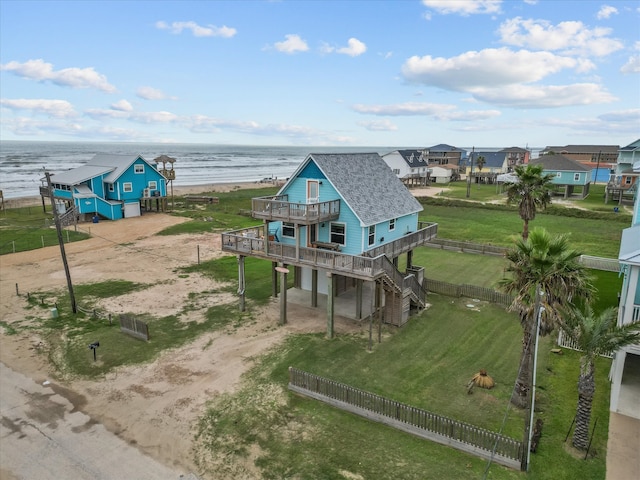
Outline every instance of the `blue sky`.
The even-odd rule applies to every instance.
[[[628,144],[640,137],[640,1],[541,0],[259,1],[77,1],[69,2],[0,0],[0,138],[6,140],[117,141],[270,145],[391,146],[422,147],[445,143],[461,147],[537,146],[575,144]]]

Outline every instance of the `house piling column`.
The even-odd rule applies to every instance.
[[[287,275],[289,271],[284,263],[283,265],[275,268],[280,274],[280,314],[279,325],[283,325],[287,323],[286,313],[287,303]]]
[[[413,250],[410,250],[407,252],[406,267],[408,269],[412,267]]]
[[[273,298],[277,298],[278,294],[278,272],[276,271],[276,267],[278,266],[277,262],[272,262],[272,296]]]
[[[334,302],[335,280],[335,276],[328,272],[327,271],[327,276],[328,280],[327,285],[327,338],[331,340],[334,336]]]
[[[313,268],[312,272],[312,276],[311,281],[312,281],[311,290],[311,307],[317,307],[318,281],[318,270]]]
[[[363,291],[363,279],[356,279],[356,319],[358,320],[362,319],[362,311]]]
[[[243,312],[245,311],[245,257],[242,255],[238,255],[238,271],[239,277],[238,290],[239,300],[240,298],[239,307],[240,311]]]

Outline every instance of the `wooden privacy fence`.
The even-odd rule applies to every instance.
[[[120,323],[121,331],[130,335],[137,338],[147,341],[149,340],[149,335],[148,324],[142,321],[131,316],[124,315],[120,315]]]
[[[523,442],[471,425],[461,422],[420,409],[368,392],[306,372],[289,367],[289,389],[301,395],[316,399],[336,407],[429,440],[434,441],[503,465],[512,468],[520,468],[523,451]]]
[[[493,303],[499,304],[507,307],[511,305],[513,299],[510,295],[487,288],[478,286],[462,284],[461,285],[425,278],[424,283],[427,291],[444,295],[456,297],[462,297],[475,298]]]
[[[451,240],[440,238],[432,238],[425,246],[447,250],[458,251],[468,253],[486,254],[491,255],[503,256],[508,249],[505,247],[468,242]]]

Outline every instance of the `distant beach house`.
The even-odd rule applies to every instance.
[[[624,325],[640,321],[640,197],[636,196],[634,204],[632,226],[623,230],[618,258],[624,278],[620,298],[618,313],[618,325]],[[640,344],[634,344],[615,352],[610,374],[611,386],[610,411],[640,419],[640,408],[638,408],[638,400],[640,393]]]
[[[459,179],[458,165],[453,165],[445,164],[443,165],[436,165],[429,167],[429,177],[432,182],[439,184],[443,184],[451,182]]]
[[[531,161],[530,165],[543,165],[543,174],[549,174],[553,175],[552,183],[557,189],[561,189],[564,198],[570,198],[578,190],[582,198],[588,196],[591,179],[592,169],[579,162],[559,154],[548,154]]]
[[[424,150],[411,149],[395,150],[382,156],[383,159],[396,176],[404,182],[406,186],[417,185],[426,185],[428,182],[428,163]]]
[[[410,311],[426,306],[426,291],[423,285],[424,268],[412,265],[412,255],[415,248],[425,244],[436,235],[437,225],[420,223],[417,216],[424,209],[377,153],[355,154],[309,154],[276,195],[252,199],[252,216],[263,221],[260,226],[222,233],[222,250],[237,254],[240,267],[239,292],[244,292],[244,259],[246,255],[272,261],[273,295],[277,295],[277,277],[281,274],[281,322],[286,321],[286,274],[293,271],[295,289],[309,293],[311,307],[318,307],[318,295],[326,299],[328,320],[327,335],[333,337],[333,317],[340,299],[348,300],[348,310],[340,315],[360,319],[368,315],[382,315],[386,323],[402,325],[407,321]],[[406,271],[398,270],[398,257],[406,255]]]
[[[423,152],[429,166],[440,165],[449,165],[462,166],[462,158],[466,156],[466,151],[447,144],[439,144],[426,148]]]
[[[604,166],[614,166],[618,157],[619,145],[566,145],[564,146],[548,146],[540,152],[540,156],[552,154],[561,155],[586,165],[595,169],[597,165]]]
[[[141,215],[141,205],[148,209],[155,207],[159,210],[165,210],[167,198],[166,186],[167,180],[155,167],[141,156],[99,154],[81,167],[50,175],[53,194],[59,212],[63,211],[72,213],[80,219],[86,221],[98,217],[114,220]],[[44,209],[45,198],[49,198],[50,194],[47,184],[39,187]]]
[[[624,198],[632,201],[637,194],[640,175],[640,139],[624,147],[619,149],[615,171],[607,185],[606,194],[606,202],[611,197],[617,200],[620,204]]]

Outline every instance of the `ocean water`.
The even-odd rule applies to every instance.
[[[288,178],[309,153],[339,153],[372,152],[383,154],[399,149],[396,147],[325,147],[221,145],[191,144],[98,143],[52,142],[0,141],[0,189],[6,199],[39,195],[39,188],[42,184],[45,169],[54,174],[84,165],[97,154],[139,154],[152,163],[159,155],[167,155],[176,159],[174,169],[176,173],[175,186],[183,186],[257,181],[266,177]]]

